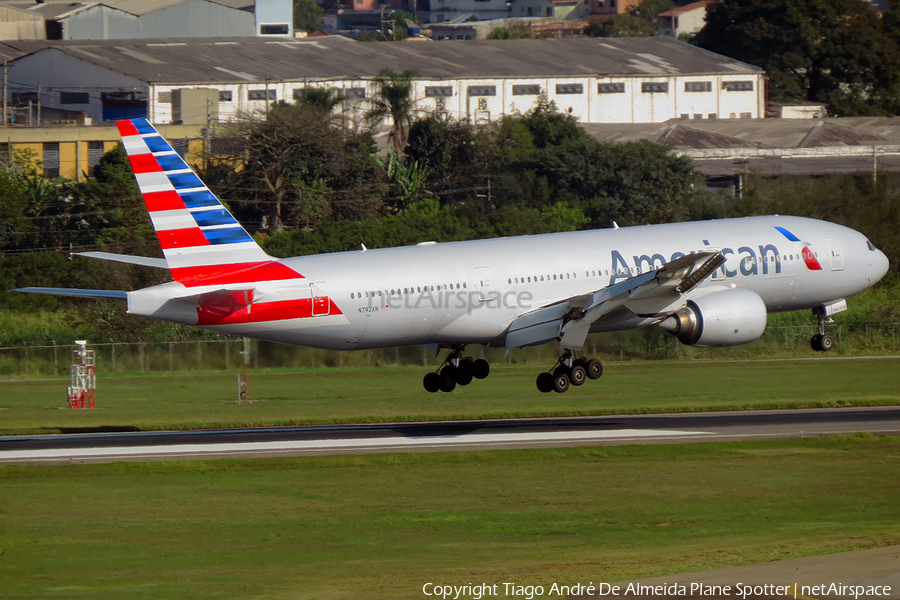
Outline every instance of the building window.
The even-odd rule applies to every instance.
[[[547,7],[546,10],[546,15],[547,17],[551,17],[552,15],[552,7]]]
[[[722,83],[722,89],[726,91],[753,91],[753,81],[729,81]]]
[[[89,92],[70,92],[60,91],[60,104],[89,104],[90,101]]]
[[[166,91],[164,92],[158,92],[157,97],[157,102],[161,104],[172,104],[172,91]]]
[[[583,94],[583,84],[557,84],[555,87],[556,93],[557,95],[566,94]]]
[[[642,93],[668,93],[668,82],[643,82],[641,88]]]
[[[717,119],[717,113],[709,113],[708,115],[708,119]]]
[[[453,94],[453,90],[452,86],[425,86],[425,93],[426,97],[451,97]]]
[[[350,88],[345,88],[336,90],[345,98],[360,99],[366,99],[366,87],[352,87]]]
[[[267,100],[272,101],[276,100],[276,90],[272,89],[267,90],[263,89],[256,90],[248,90],[248,101],[258,101]]]
[[[514,96],[534,95],[538,95],[541,93],[541,89],[539,85],[512,85],[512,92]]]
[[[88,141],[88,151],[87,155],[89,172],[93,170],[99,163],[104,154],[104,141]]]
[[[232,90],[225,90],[223,91],[219,91],[219,102],[232,102]]]
[[[598,93],[602,94],[619,93],[625,93],[625,83],[598,83]]]
[[[702,82],[685,82],[684,91],[687,92],[711,92],[711,82],[707,81]]]
[[[470,96],[496,96],[496,86],[469,86],[467,91]]]
[[[748,112],[744,112],[740,113],[740,118],[743,119],[751,119],[752,117],[752,113]]]
[[[285,23],[280,23],[278,24],[261,24],[259,31],[260,35],[289,35],[289,24]]]
[[[44,178],[51,179],[60,177],[60,146],[58,142],[46,142],[43,144],[42,157],[44,173]]]

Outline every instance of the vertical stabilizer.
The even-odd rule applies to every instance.
[[[188,286],[215,285],[242,282],[300,278],[298,274],[267,255],[170,145],[146,119],[137,118],[117,122],[124,146],[170,270],[174,279]]]

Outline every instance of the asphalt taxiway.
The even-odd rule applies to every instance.
[[[625,415],[587,417],[461,421],[180,431],[88,433],[0,437],[0,463],[64,463],[169,460],[366,453],[408,452],[666,443],[686,443],[829,436],[862,432],[885,435],[900,435],[900,407],[865,407],[857,408]]]

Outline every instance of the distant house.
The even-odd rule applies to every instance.
[[[550,18],[561,21],[581,18],[587,10],[586,0],[513,0],[510,9],[510,16],[519,18],[524,17],[537,17]]]
[[[718,0],[702,0],[658,14],[658,34],[676,37],[682,34],[693,36],[705,26],[707,7]]]
[[[467,20],[472,17],[480,21],[506,18],[510,13],[510,2],[503,0],[432,0],[430,4],[431,8],[429,22],[452,22],[461,18]]]
[[[641,0],[589,0],[589,7],[591,15],[609,16],[613,16],[626,13],[640,4]]]

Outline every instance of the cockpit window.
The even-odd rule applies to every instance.
[[[871,251],[875,251],[876,249],[872,243],[868,240],[866,240],[867,245],[869,250]]]

